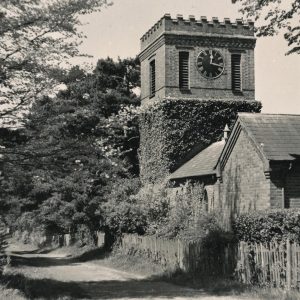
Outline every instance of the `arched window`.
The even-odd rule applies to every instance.
[[[202,201],[202,209],[207,212],[208,212],[208,194],[206,189],[204,189],[204,193]]]

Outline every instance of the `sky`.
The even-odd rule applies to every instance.
[[[81,51],[94,56],[88,61],[95,63],[101,58],[111,57],[115,59],[118,57],[124,58],[129,57],[133,57],[139,53],[140,49],[140,38],[149,29],[166,13],[170,13],[175,18],[177,14],[181,14],[186,18],[190,15],[195,15],[195,17],[206,16],[210,19],[215,16],[221,19],[228,17],[234,19],[243,17],[238,11],[238,6],[231,3],[231,0],[114,0],[114,4],[99,12],[84,16],[82,21],[90,23],[83,26],[83,32],[87,37],[81,46]],[[286,56],[287,48],[286,42],[281,35],[274,37],[262,38],[258,38],[255,55],[256,100],[261,101],[263,105],[263,113],[281,113],[300,114],[300,55],[292,55]]]

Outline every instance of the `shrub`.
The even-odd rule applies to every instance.
[[[145,214],[147,222],[146,233],[149,234],[157,234],[160,228],[165,226],[169,217],[171,207],[170,206],[170,198],[167,187],[166,187],[165,183],[157,184],[149,184],[144,185],[137,195],[137,202],[141,204],[142,209]]]
[[[116,182],[113,187],[110,193],[106,195],[106,203],[103,204],[101,208],[104,214],[104,220],[102,225],[106,226],[110,230],[112,234],[120,235],[122,233],[136,233],[143,234],[146,229],[146,217],[145,212],[142,207],[136,195],[138,193],[140,186],[140,182],[138,178],[131,179],[121,179]]]
[[[174,189],[172,188],[166,189],[169,206],[169,210],[166,215],[164,220],[155,233],[161,236],[172,238],[177,237],[184,231],[188,229],[194,228],[196,223],[201,215],[205,214],[204,206],[202,208],[204,196],[204,189],[202,184],[198,183],[193,183],[188,181],[183,185],[179,188]]]
[[[233,238],[227,235],[222,228],[221,221],[219,218],[220,214],[216,212],[207,212],[204,201],[204,188],[203,184],[190,182],[188,181],[178,189],[167,188],[161,185],[158,187],[156,185],[156,194],[152,193],[152,199],[148,198],[142,200],[146,203],[145,205],[148,217],[148,225],[147,234],[154,234],[160,237],[169,238],[178,238],[190,242],[201,242],[206,243],[210,248],[214,244],[226,243]],[[149,218],[149,206],[156,206],[156,218]]]
[[[188,182],[179,188],[174,188],[168,187],[165,183],[155,184],[149,183],[140,188],[140,182],[136,179],[124,179],[119,181],[108,196],[107,201],[102,208],[105,216],[105,224],[110,232],[118,236],[123,233],[136,233],[142,235],[154,235],[165,238],[179,238],[188,241],[204,241],[211,244],[221,244],[221,239],[225,241],[228,237],[222,229],[221,220],[218,219],[221,214],[207,212],[204,200],[204,189],[203,184]]]
[[[245,214],[243,214],[236,218],[233,224],[233,230],[235,234],[240,241],[259,242],[269,242],[273,240],[281,241],[289,238],[291,241],[300,242],[300,210],[270,210],[268,211],[256,211]]]

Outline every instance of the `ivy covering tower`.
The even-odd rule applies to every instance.
[[[139,56],[141,63],[141,96],[144,112],[141,117],[140,126],[141,134],[140,157],[141,177],[144,182],[154,182],[162,178],[182,162],[187,157],[191,157],[195,151],[199,151],[220,138],[225,124],[233,124],[238,112],[260,112],[261,104],[255,100],[254,61],[254,51],[256,40],[254,33],[254,23],[250,21],[246,22],[239,19],[232,23],[229,18],[221,22],[215,17],[209,22],[206,17],[201,17],[198,21],[193,15],[186,19],[179,15],[174,19],[167,13],[141,38],[141,52]]]

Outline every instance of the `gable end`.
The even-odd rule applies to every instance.
[[[236,123],[231,134],[229,139],[222,152],[218,163],[218,171],[219,177],[220,177],[233,150],[242,130],[243,130],[248,139],[264,165],[264,172],[267,178],[269,176],[270,172],[270,164],[264,153],[262,148],[257,143],[247,128],[247,126],[243,123],[241,119],[239,118]]]

